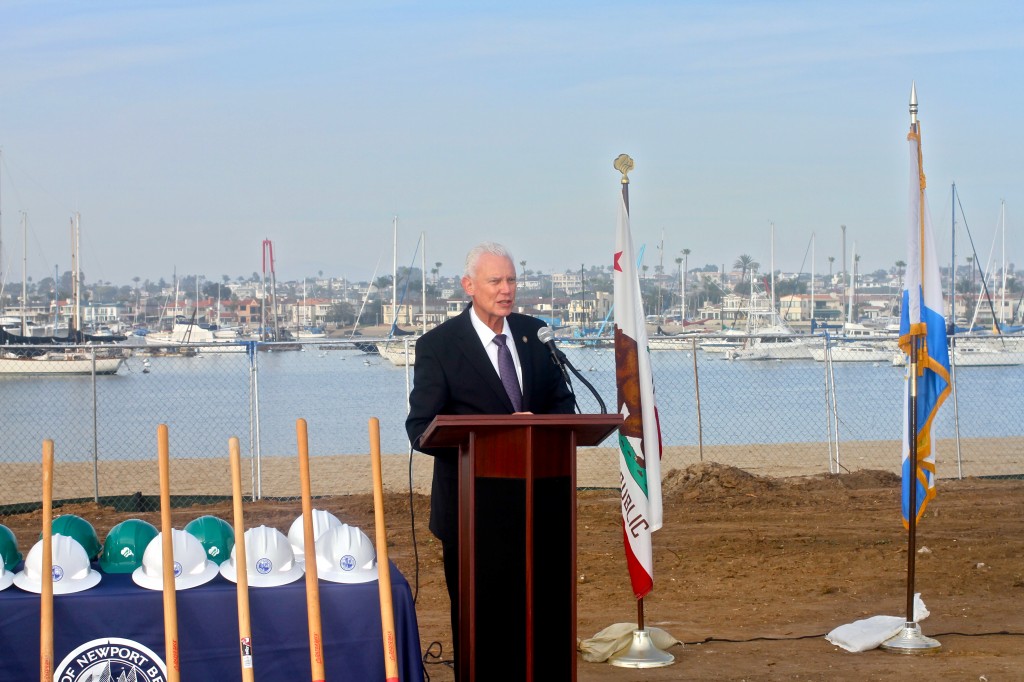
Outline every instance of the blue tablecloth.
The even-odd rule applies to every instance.
[[[164,659],[162,592],[144,589],[134,584],[129,575],[104,575],[99,585],[83,592],[54,596],[55,665],[60,663],[69,653],[88,641],[109,637],[136,640]],[[193,682],[241,680],[235,584],[218,575],[208,584],[177,592],[178,632],[182,680]],[[378,586],[377,582],[351,585],[319,581],[326,675],[329,681],[352,680],[362,682],[385,679]],[[304,578],[285,586],[249,589],[255,678],[259,681],[287,681],[311,679]],[[0,592],[0,681],[13,681],[39,679],[40,596],[12,587]],[[416,615],[409,584],[392,564],[391,573],[399,664],[402,681],[423,680],[423,673]]]

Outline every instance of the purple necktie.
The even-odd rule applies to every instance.
[[[519,384],[512,356],[506,343],[506,336],[498,333],[493,339],[498,348],[498,359],[499,377],[513,405],[515,412],[520,412],[522,408],[522,393]]]

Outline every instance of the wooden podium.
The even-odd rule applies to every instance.
[[[431,422],[419,441],[423,447],[458,447],[459,453],[459,622],[458,670],[460,680],[576,680],[576,447],[597,445],[618,428],[623,418],[618,414],[550,414],[542,415],[439,415]]]

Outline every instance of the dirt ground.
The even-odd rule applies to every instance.
[[[876,650],[853,655],[829,644],[823,636],[837,626],[875,615],[905,615],[908,540],[899,520],[899,480],[894,474],[876,471],[784,479],[760,478],[731,467],[704,463],[668,473],[664,481],[665,527],[655,534],[655,590],[645,601],[646,624],[664,629],[683,643],[669,648],[677,662],[666,668],[637,670],[578,660],[578,677],[582,681],[743,680],[1024,680],[1024,480],[942,480],[918,532],[916,586],[932,615],[921,623],[924,633],[941,641],[942,649],[930,654],[902,655]],[[630,591],[623,553],[617,490],[580,490],[578,497],[578,635],[584,639],[615,623],[636,621],[636,603]],[[414,550],[408,495],[389,493],[385,501],[390,557],[417,591],[417,614],[427,673],[432,681],[453,680],[448,611],[439,546],[427,529],[428,497],[414,495],[416,554]],[[370,494],[319,498],[314,504],[373,534],[373,503]],[[246,524],[275,526],[286,532],[300,509],[300,503],[263,501],[245,505]],[[130,515],[91,504],[65,505],[54,513],[76,513],[92,521],[102,539],[111,526]],[[0,518],[16,534],[25,553],[39,535],[40,512]],[[174,510],[175,528],[206,512],[230,519],[230,502]],[[158,513],[131,514],[159,524]]]

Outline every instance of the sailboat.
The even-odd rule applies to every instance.
[[[744,347],[727,349],[726,358],[732,360],[765,360],[806,359],[810,357],[809,350],[805,343],[805,339],[797,334],[783,322],[779,314],[775,294],[774,241],[774,223],[771,223],[771,277],[769,305],[767,315],[769,324],[760,327],[755,321],[758,317],[763,317],[763,305],[755,305],[754,277],[751,278],[750,308],[748,315],[748,332],[751,336]]]
[[[310,318],[310,309],[306,291],[306,276],[303,280],[302,307],[302,323],[296,328],[295,335],[298,340],[306,340],[326,338],[327,334],[322,327],[314,326]]]
[[[396,366],[410,366],[415,364],[415,341],[420,336],[413,332],[407,332],[399,328],[397,323],[399,301],[397,295],[397,216],[394,222],[394,244],[395,242],[393,281],[393,318],[387,341],[382,344],[377,344],[377,349],[380,356]],[[423,290],[423,326],[422,333],[426,332],[426,294],[425,287],[426,283],[425,242],[425,234],[421,232],[420,243],[417,248],[421,253],[421,282]],[[405,291],[402,298],[404,302]]]
[[[88,349],[81,346],[70,346],[67,341],[80,340],[79,321],[77,255],[79,217],[77,212],[71,222],[72,240],[76,253],[72,253],[75,266],[72,270],[74,306],[69,336],[61,345],[57,339],[28,337],[26,332],[27,296],[27,255],[23,256],[22,316],[22,335],[14,335],[0,327],[0,375],[107,375],[116,374],[124,361],[126,349],[109,347]],[[24,244],[27,244],[27,214],[22,213]]]

